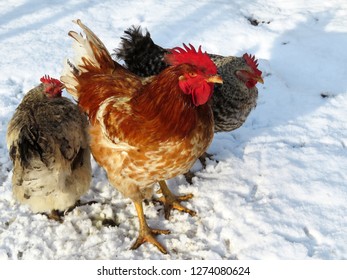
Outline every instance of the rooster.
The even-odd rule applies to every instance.
[[[259,82],[263,84],[262,73],[258,68],[258,63],[254,56],[245,53],[242,57],[228,56],[224,56],[213,54],[208,54],[216,65],[219,73],[223,79],[223,84],[215,86],[215,93],[212,98],[213,100],[212,107],[214,118],[214,132],[225,132],[234,130],[238,128],[244,123],[251,111],[256,106],[258,95],[258,91],[255,85]],[[125,31],[125,35],[121,39],[121,43],[119,48],[115,50],[114,56],[120,60],[124,60],[126,68],[139,76],[146,77],[157,74],[169,66],[164,58],[169,51],[154,43],[148,31],[143,35],[141,27],[132,26]],[[204,166],[205,159],[203,156],[201,160]]]
[[[169,190],[164,180],[170,179],[189,170],[197,158],[207,149],[213,138],[213,117],[209,100],[213,92],[213,84],[222,82],[216,67],[207,54],[193,47],[175,48],[164,58],[170,66],[156,76],[144,79],[132,73],[113,60],[105,46],[94,33],[79,20],[75,21],[85,33],[85,37],[73,31],[68,33],[74,39],[76,56],[73,61],[67,60],[61,79],[70,94],[77,99],[80,107],[88,114],[90,123],[91,151],[97,163],[105,169],[110,183],[133,202],[139,218],[139,235],[131,248],[135,249],[147,242],[156,246],[165,255],[167,250],[154,236],[158,234],[169,234],[168,230],[150,228],[145,218],[142,203],[144,199],[151,197],[154,184],[159,181],[167,209],[173,207],[186,212],[193,213],[178,202],[192,196],[175,197]]]
[[[9,123],[7,133],[7,145],[13,165],[12,185],[14,198],[20,203],[28,205],[33,212],[42,212],[54,219],[60,220],[58,213],[72,207],[89,188],[91,177],[91,168],[87,129],[88,122],[86,117],[72,101],[61,96],[63,85],[59,80],[44,76],[41,80],[41,84],[29,91],[22,100]]]

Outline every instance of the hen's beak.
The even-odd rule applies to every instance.
[[[212,76],[208,77],[210,78],[205,79],[206,82],[211,83],[221,83],[221,84],[223,83],[223,79],[220,77],[222,76],[216,75]]]

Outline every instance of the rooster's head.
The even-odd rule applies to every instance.
[[[204,104],[209,100],[212,95],[214,83],[223,83],[222,78],[217,73],[217,68],[206,52],[202,53],[201,45],[197,51],[191,44],[187,45],[183,44],[184,48],[177,47],[172,49],[170,53],[165,56],[166,62],[172,66],[185,65],[182,69],[182,73],[179,77],[179,86],[184,93],[192,95],[192,100],[194,105],[197,106]]]

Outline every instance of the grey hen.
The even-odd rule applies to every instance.
[[[7,136],[7,145],[13,165],[12,185],[14,198],[20,203],[28,205],[33,212],[44,212],[48,214],[55,211],[63,211],[74,205],[89,188],[91,177],[91,164],[87,130],[88,122],[86,116],[82,114],[76,104],[61,96],[63,85],[57,80],[46,76],[40,79],[42,83],[28,92],[20,103],[8,125]]]

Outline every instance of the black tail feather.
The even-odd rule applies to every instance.
[[[168,66],[164,60],[164,55],[169,51],[155,44],[151,38],[150,33],[146,30],[145,35],[142,31],[142,28],[139,26],[132,26],[125,31],[124,30],[125,35],[120,39],[122,40],[119,48],[115,49],[114,57],[125,62],[127,68],[132,72],[140,76],[145,77],[155,75],[160,72]]]

